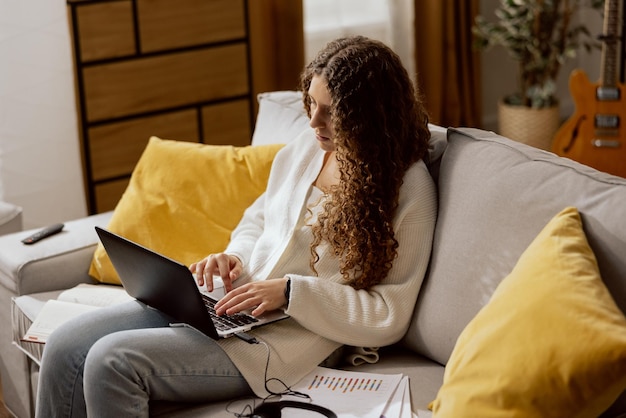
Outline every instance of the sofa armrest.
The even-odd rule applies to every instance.
[[[113,212],[109,212],[66,222],[62,232],[32,245],[24,245],[20,240],[32,234],[35,230],[26,231],[0,236],[0,285],[6,288],[15,295],[21,295],[69,288],[81,283],[94,281],[88,276],[89,265],[98,240],[94,227],[107,225]]]

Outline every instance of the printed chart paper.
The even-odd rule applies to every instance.
[[[405,375],[401,380],[388,403],[381,416],[381,418],[412,418],[413,414],[411,408],[409,385],[409,378]]]
[[[344,371],[318,367],[290,389],[310,395],[312,403],[326,407],[336,413],[339,418],[402,418],[407,415],[397,414],[404,411],[404,400],[406,396],[408,403],[407,407],[410,414],[410,397],[405,395],[405,386],[398,387],[403,378],[402,374],[376,374]],[[302,411],[285,409],[281,412],[283,417],[302,417]],[[290,399],[295,400],[297,399],[286,395],[283,399]],[[408,378],[406,378],[406,391],[408,391]],[[388,409],[391,414],[386,414]]]

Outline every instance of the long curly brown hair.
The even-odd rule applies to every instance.
[[[428,129],[428,117],[417,90],[398,56],[383,43],[360,36],[337,39],[327,44],[305,68],[301,76],[300,86],[307,115],[311,116],[311,100],[308,93],[313,75],[321,76],[325,81],[331,97],[330,111],[341,181],[329,191],[329,196],[312,230],[314,239],[311,244],[311,266],[314,270],[319,257],[316,250],[322,242],[327,242],[340,261],[340,271],[345,281],[356,289],[366,289],[382,281],[387,275],[397,254],[398,243],[394,236],[393,221],[399,199],[399,192],[405,172],[414,163],[426,155],[430,133]]]

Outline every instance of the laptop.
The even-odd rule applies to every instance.
[[[215,293],[201,292],[193,275],[186,266],[105,229],[95,226],[96,231],[127,293],[138,300],[169,315],[177,321],[171,326],[190,326],[197,329],[213,339],[225,338],[244,333],[254,328],[290,317],[284,311],[280,310],[265,313],[258,317],[253,317],[248,310],[232,315],[217,316],[213,308],[218,299],[214,297]]]

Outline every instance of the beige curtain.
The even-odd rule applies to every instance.
[[[481,97],[479,55],[471,49],[472,39],[471,28],[475,17],[478,13],[479,0],[444,0],[434,1],[414,0],[415,16],[415,52],[417,79],[425,99],[431,122],[444,126],[466,126],[481,127]]]

